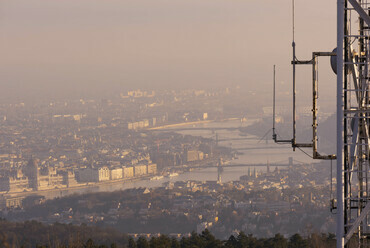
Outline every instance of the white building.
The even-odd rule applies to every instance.
[[[110,171],[108,167],[106,166],[98,168],[86,168],[79,171],[79,180],[82,182],[98,182],[110,180]]]
[[[115,180],[122,179],[123,177],[123,169],[121,168],[112,168],[110,171],[110,180]]]

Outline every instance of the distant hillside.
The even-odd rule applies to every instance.
[[[319,151],[326,154],[332,154],[336,152],[336,115],[332,115],[325,120],[321,122],[319,120],[318,129],[318,141]],[[272,123],[271,118],[266,118],[247,127],[240,128],[241,132],[252,134],[262,138],[265,134],[268,139],[272,139]],[[292,122],[286,122],[284,123],[277,123],[276,127],[278,138],[283,139],[292,139]],[[308,128],[297,128],[297,138],[298,142],[312,142],[312,128],[310,127]],[[311,126],[312,120],[313,119],[307,118],[296,121],[298,127],[306,126]]]

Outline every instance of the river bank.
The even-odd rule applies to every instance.
[[[288,158],[291,157],[295,160],[307,163],[312,163],[311,159],[301,152],[294,152],[285,145],[276,145],[271,141],[261,141],[260,137],[248,134],[241,136],[239,131],[239,127],[249,125],[255,122],[254,118],[242,123],[239,118],[232,118],[231,120],[217,121],[209,121],[205,123],[192,124],[186,123],[188,125],[204,128],[233,128],[228,130],[227,129],[217,130],[217,133],[211,130],[198,130],[200,129],[178,131],[174,126],[174,131],[185,135],[200,136],[206,138],[213,138],[217,135],[220,140],[218,145],[241,152],[236,159],[230,161],[230,164],[239,164],[246,167],[223,168],[222,177],[222,181],[225,182],[239,180],[239,177],[248,173],[248,169],[247,165],[251,165],[250,169],[254,170],[253,165],[257,164],[261,165],[268,164],[273,168],[275,164],[288,164]],[[201,181],[212,180],[216,181],[218,177],[218,172],[216,167],[212,168],[200,168],[194,169],[194,165],[191,167],[184,166],[172,168],[168,173],[178,173],[179,175],[171,178],[167,177],[161,178],[157,180],[149,180],[156,175],[130,179],[123,179],[112,181],[108,181],[61,189],[52,189],[45,191],[37,191],[13,193],[5,194],[9,197],[36,195],[42,195],[48,198],[59,197],[77,193],[81,194],[93,192],[99,192],[121,190],[132,188],[145,187],[151,188],[163,186],[163,183],[181,181],[194,180]],[[265,171],[264,167],[259,166],[255,169]],[[178,124],[185,125],[184,123]]]
[[[151,178],[161,176],[163,177],[159,179],[166,178],[173,178],[184,173],[197,170],[201,170],[206,165],[210,164],[215,163],[219,160],[219,157],[200,161],[197,163],[192,163],[191,165],[187,165],[177,166],[172,168],[165,174],[161,173],[148,175],[132,178],[126,178],[114,180],[110,180],[98,182],[92,182],[75,185],[70,187],[56,188],[45,189],[34,191],[10,192],[2,192],[0,195],[5,198],[24,197],[35,195],[40,195],[49,198],[64,196],[76,193],[85,193],[101,191],[101,189],[106,188],[126,188],[123,186],[134,184],[137,182],[149,182]]]

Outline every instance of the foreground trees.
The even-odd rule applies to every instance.
[[[331,234],[312,234],[305,238],[296,233],[288,239],[279,233],[270,238],[258,238],[252,235],[241,232],[236,236],[231,235],[227,240],[222,240],[218,239],[207,229],[200,234],[193,232],[188,236],[185,236],[180,239],[172,238],[165,235],[149,238],[143,237],[133,238],[111,229],[91,227],[84,225],[78,226],[61,224],[45,225],[35,221],[31,221],[22,223],[14,223],[3,220],[0,220],[0,247],[11,248],[21,247],[26,248],[30,247],[45,248],[265,248],[305,248],[312,247],[319,248],[323,247],[328,248],[335,247],[335,236]]]
[[[134,239],[130,238],[129,248],[144,248],[148,247],[153,248],[308,248],[312,247],[319,248],[328,248],[335,247],[335,237],[331,234],[327,235],[323,234],[320,235],[316,234],[312,234],[309,238],[304,238],[298,234],[295,234],[288,239],[281,234],[277,234],[273,237],[268,239],[264,238],[259,239],[250,234],[248,236],[241,231],[237,237],[231,235],[228,240],[220,241],[222,240],[216,239],[207,229],[200,234],[194,233],[193,231],[189,237],[184,237],[179,240],[172,238],[171,240],[167,235],[162,235],[159,237],[153,237],[148,241],[142,237],[138,238],[135,243]]]

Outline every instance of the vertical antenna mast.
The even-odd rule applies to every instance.
[[[275,124],[275,100],[276,88],[275,84],[276,86],[276,79],[275,68],[275,64],[273,67],[273,129],[272,127],[273,135],[273,140],[276,141]]]
[[[343,185],[343,120],[343,98],[342,100],[343,92],[343,53],[344,31],[344,0],[337,0],[337,179],[337,226],[336,230],[337,248],[344,248],[344,204],[343,200],[344,196]]]
[[[295,46],[295,20],[294,11],[295,13],[294,4],[294,0],[292,0],[292,34],[293,42],[292,40],[293,56],[293,81],[293,132],[292,143],[293,151],[295,151],[296,143],[296,84],[295,77],[296,79],[295,70],[296,61]]]
[[[291,139],[287,140],[278,140],[277,137],[275,125],[276,123],[275,117],[276,119],[276,104],[275,102],[276,98],[275,93],[276,95],[276,79],[275,64],[273,67],[273,127],[272,129],[273,133],[272,137],[275,143],[281,143],[288,144],[292,144],[292,140]]]
[[[296,55],[295,32],[295,19],[294,21],[295,11],[294,0],[292,0],[292,34],[293,42],[292,40],[293,56],[292,54],[293,59],[291,62],[293,66],[293,93],[292,91],[293,99],[293,119],[292,124],[293,128],[293,135],[292,139],[288,140],[278,140],[277,138],[275,124],[276,124],[275,119],[276,115],[275,108],[275,92],[276,88],[275,75],[275,64],[274,67],[273,90],[273,139],[276,143],[280,143],[291,144],[294,152],[296,148],[313,148],[313,152],[312,159],[332,160],[337,158],[334,154],[330,155],[322,155],[318,152],[317,145],[317,116],[318,110],[317,106],[318,92],[318,80],[317,76],[318,66],[318,57],[325,56],[334,56],[337,54],[334,52],[312,52],[312,59],[308,60],[301,61],[297,60]],[[312,125],[313,133],[312,143],[297,143],[296,138],[296,65],[312,65],[312,94],[313,104],[312,109],[313,121]]]
[[[313,147],[313,143],[299,143],[299,145],[296,141],[296,64],[310,64],[311,62],[312,61],[305,62],[297,61],[296,56],[295,47],[296,49],[295,41],[295,37],[294,32],[295,34],[294,13],[294,0],[292,0],[292,13],[293,11],[292,20],[292,27],[293,39],[292,43],[293,53],[292,58],[293,72],[293,105],[293,119],[292,124],[293,128],[293,135],[292,139],[288,140],[278,140],[276,136],[275,129],[275,65],[274,68],[274,96],[273,94],[274,101],[273,105],[274,109],[273,118],[273,138],[276,143],[282,143],[291,144],[294,152],[296,147]]]

